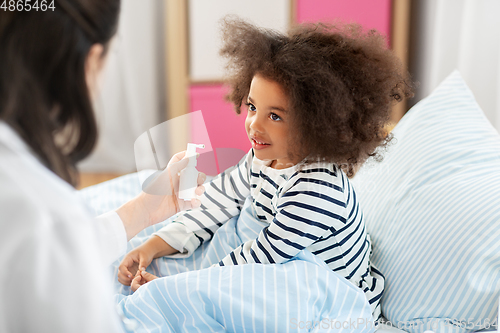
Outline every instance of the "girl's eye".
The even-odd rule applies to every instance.
[[[273,113],[272,114],[271,112],[270,117],[273,121],[278,121],[282,119],[277,115],[278,114]]]
[[[256,111],[256,107],[252,104],[250,103],[246,103],[247,107],[248,105],[248,110],[254,112]]]

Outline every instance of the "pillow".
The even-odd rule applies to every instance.
[[[488,121],[458,72],[453,72],[432,94],[413,107],[393,130],[394,142],[388,149],[381,163],[369,163],[363,166],[353,180],[373,244],[372,262],[386,277],[386,289],[381,301],[382,313],[392,324],[410,332],[422,332],[429,329],[438,332],[465,332],[485,328],[496,329],[498,301],[500,294],[500,136]]]

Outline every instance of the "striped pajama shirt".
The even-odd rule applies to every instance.
[[[333,164],[321,162],[299,165],[284,169],[274,169],[255,157],[252,150],[236,165],[217,176],[205,186],[206,190],[201,199],[202,204],[199,209],[188,211],[180,215],[170,224],[154,233],[180,252],[171,257],[188,257],[204,242],[209,241],[220,226],[231,218],[238,215],[247,197],[252,197],[254,215],[267,224],[256,239],[246,242],[231,252],[217,264],[222,266],[252,263],[267,264],[278,264],[290,259],[305,248],[320,258],[333,270],[363,290],[371,305],[375,320],[380,314],[379,304],[384,288],[384,278],[370,263],[371,244],[364,225],[363,215],[357,202],[355,192],[345,173]]]

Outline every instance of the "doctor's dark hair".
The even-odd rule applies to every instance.
[[[228,59],[226,83],[231,87],[227,99],[234,104],[237,114],[241,113],[241,105],[246,102],[252,78],[257,74],[280,84],[288,98],[292,132],[289,140],[293,147],[301,143],[294,154],[302,158],[307,157],[309,162],[322,161],[334,163],[342,167],[349,177],[353,175],[355,167],[370,157],[381,160],[381,150],[391,139],[386,130],[392,105],[404,98],[412,96],[412,84],[400,61],[387,47],[384,37],[375,31],[364,32],[359,25],[338,23],[333,25],[319,23],[295,26],[286,35],[272,30],[258,28],[235,17],[226,17],[223,22],[223,45],[220,54]]]
[[[92,45],[98,43],[104,46],[105,54],[110,40],[116,32],[120,6],[120,0],[55,0],[55,11],[0,11],[0,117],[18,133],[42,162],[55,173],[74,187],[77,183],[76,163],[90,154],[97,140],[97,127],[85,74],[85,65],[87,56]]]

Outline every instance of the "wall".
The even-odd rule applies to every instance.
[[[134,151],[134,141],[146,130],[160,122],[165,108],[165,104],[162,93],[165,81],[163,73],[164,62],[163,51],[163,35],[162,14],[163,0],[138,1],[134,0],[123,0],[120,16],[118,31],[110,47],[101,79],[101,91],[94,104],[99,131],[98,143],[91,156],[86,159],[79,164],[79,170],[85,172],[100,172],[127,173],[136,171]]]
[[[412,20],[411,71],[415,79],[419,84],[413,103],[417,102],[431,93],[438,84],[455,69],[458,69],[472,91],[478,103],[493,126],[500,130],[500,23],[498,16],[500,9],[500,1],[494,0],[421,0],[412,2]]]

